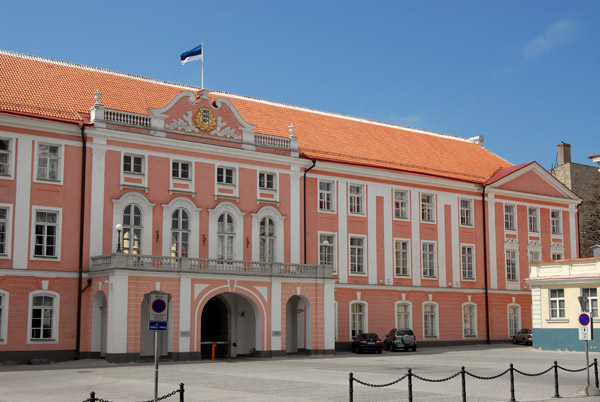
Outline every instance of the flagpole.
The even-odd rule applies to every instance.
[[[202,40],[201,44],[202,54],[202,68],[201,85],[202,89],[204,89],[204,45]]]

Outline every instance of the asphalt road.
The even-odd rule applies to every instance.
[[[461,375],[444,382],[421,381],[417,376],[431,380],[441,380],[460,372],[462,365],[469,374],[466,375],[466,401],[511,401],[509,372],[495,379],[479,379],[472,376],[494,377],[506,371],[512,362],[515,369],[528,374],[538,374],[552,367],[555,363],[569,370],[584,369],[586,364],[585,353],[541,351],[528,346],[503,344],[461,347],[421,347],[415,352],[385,352],[381,354],[353,354],[344,352],[328,357],[300,356],[266,359],[243,358],[239,359],[191,362],[161,362],[159,366],[159,397],[178,389],[181,382],[185,384],[185,401],[349,401],[349,372],[358,380],[378,385],[394,382],[406,374],[409,367],[412,371],[413,401],[462,401]],[[31,401],[85,401],[93,390],[98,398],[116,402],[151,401],[154,396],[154,363],[110,364],[98,358],[31,366],[21,365],[0,365],[0,402]],[[554,369],[534,377],[514,372],[515,401],[534,401],[553,400],[555,394]],[[393,385],[385,387],[370,387],[354,382],[353,401],[408,401],[408,380],[406,378]],[[600,401],[600,396],[584,396],[587,384],[587,371],[572,372],[559,369],[559,394],[563,400]],[[177,394],[166,399],[167,402],[179,402]],[[591,384],[595,385],[593,367],[590,371]],[[590,353],[590,363],[595,356],[600,359],[600,353]]]

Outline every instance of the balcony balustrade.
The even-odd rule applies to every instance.
[[[90,271],[95,272],[122,269],[142,271],[169,272],[208,274],[239,275],[274,277],[307,278],[332,278],[332,266],[300,264],[273,262],[269,263],[253,261],[243,261],[180,257],[140,255],[119,253],[114,254],[91,257]]]

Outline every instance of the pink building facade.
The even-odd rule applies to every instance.
[[[483,148],[480,139],[463,139],[217,92],[198,89],[2,51],[0,80],[9,83],[0,104],[0,361],[26,361],[34,358],[65,359],[99,356],[115,361],[133,361],[154,354],[153,332],[148,330],[148,308],[143,295],[156,290],[171,294],[168,329],[161,334],[160,354],[175,359],[209,358],[214,343],[218,354],[232,356],[269,356],[296,353],[328,354],[348,348],[354,334],[374,331],[382,337],[393,327],[412,327],[421,347],[428,344],[504,342],[522,327],[531,327],[531,293],[526,283],[530,260],[577,258],[577,204],[581,200],[534,162],[515,167]],[[409,156],[385,153],[395,146],[409,148]]]

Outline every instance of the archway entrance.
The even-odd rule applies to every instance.
[[[307,299],[297,295],[290,298],[286,305],[286,353],[293,353],[304,352],[311,349],[311,306]]]
[[[92,310],[92,339],[91,352],[99,353],[100,357],[105,357],[106,353],[107,322],[107,308],[106,297],[103,291],[99,291],[94,295]]]
[[[256,306],[249,298],[236,293],[228,292],[212,297],[205,305],[201,313],[200,349],[202,358],[212,358],[213,343],[215,346],[215,357],[236,357],[242,355],[254,355],[260,340],[260,315]]]

